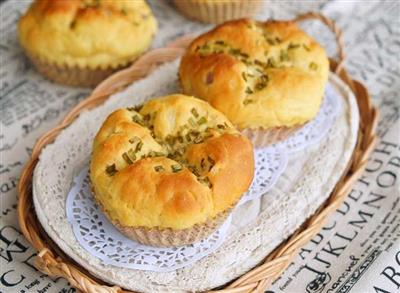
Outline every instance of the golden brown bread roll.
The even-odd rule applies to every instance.
[[[180,81],[184,93],[198,97],[208,101],[214,107],[222,112],[241,130],[246,129],[252,131],[262,130],[270,133],[290,130],[302,125],[315,117],[320,107],[329,71],[329,63],[324,49],[310,37],[292,22],[278,21],[258,22],[247,19],[243,19],[225,23],[200,36],[193,41],[181,61],[179,72]]]
[[[90,176],[95,197],[110,220],[127,236],[142,243],[157,246],[174,246],[192,243],[206,237],[222,223],[229,211],[249,187],[253,177],[254,169],[253,149],[249,140],[240,134],[224,116],[204,101],[183,95],[171,95],[150,101],[139,108],[120,109],[111,114],[105,121],[94,140],[92,158],[90,166]]]
[[[18,25],[19,40],[21,45],[40,72],[50,79],[64,84],[84,86],[93,86],[117,69],[126,66],[147,50],[156,31],[157,24],[148,5],[143,0],[127,1],[97,0],[35,0],[27,11],[21,18]]]

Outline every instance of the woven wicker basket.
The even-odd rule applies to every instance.
[[[54,277],[62,277],[68,280],[71,285],[85,292],[131,292],[108,284],[94,277],[61,251],[44,231],[37,218],[33,206],[31,186],[33,171],[38,161],[39,155],[44,146],[52,142],[60,132],[64,128],[71,124],[82,111],[96,106],[105,101],[110,95],[123,89],[136,80],[146,76],[161,63],[172,61],[183,54],[192,37],[184,37],[165,48],[157,49],[146,54],[130,67],[114,74],[99,85],[90,96],[73,108],[60,124],[39,138],[33,149],[31,157],[22,172],[18,187],[19,196],[18,209],[19,224],[23,233],[27,239],[38,251],[35,263],[36,267],[44,273]],[[360,112],[360,123],[358,141],[351,159],[346,171],[325,203],[290,237],[279,246],[258,266],[231,283],[212,292],[263,292],[285,269],[296,255],[299,248],[306,244],[323,226],[327,217],[339,207],[349,192],[353,184],[364,170],[369,155],[373,148],[376,141],[375,131],[378,118],[377,109],[372,106],[370,98],[366,89],[361,83],[351,79],[347,73],[342,67],[344,56],[340,30],[336,26],[331,20],[319,14],[313,13],[307,13],[296,18],[295,21],[302,21],[308,19],[318,19],[328,26],[335,35],[338,43],[338,62],[331,60],[331,68],[350,88],[356,96]]]

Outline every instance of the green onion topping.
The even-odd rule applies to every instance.
[[[174,173],[176,173],[182,170],[182,166],[180,165],[171,165],[171,168]]]
[[[158,172],[165,171],[164,167],[160,165],[159,166],[155,166],[154,169],[157,173]]]
[[[122,155],[123,158],[127,164],[133,164],[133,162],[130,158],[126,152],[125,151]]]
[[[206,116],[205,118],[204,116],[202,117],[198,120],[198,124],[201,125],[207,122]]]
[[[136,136],[132,137],[134,138],[129,139],[129,143],[131,143],[132,144],[137,142],[140,141],[140,138]]]
[[[114,175],[118,172],[116,168],[116,166],[117,165],[113,164],[106,167],[106,172],[109,176],[113,176]]]
[[[288,47],[289,51],[291,49],[295,49],[301,47],[299,46],[301,45],[297,44],[290,43]]]
[[[254,93],[253,90],[251,90],[248,86],[245,91],[247,94],[253,94]]]
[[[280,60],[283,61],[288,61],[289,59],[288,51],[286,50],[281,50],[280,53]]]
[[[314,62],[312,62],[309,64],[309,68],[312,70],[317,70],[318,69],[318,65]]]
[[[197,117],[198,119],[199,115],[196,109],[194,107],[193,109],[192,107],[191,112],[196,119]]]
[[[136,152],[132,149],[131,148],[128,152],[129,157],[134,160],[136,160]]]
[[[136,146],[135,151],[135,152],[139,152],[142,148],[143,146],[143,142],[141,141],[139,141]]]

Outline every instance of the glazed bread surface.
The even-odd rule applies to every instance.
[[[194,95],[207,101],[213,106],[225,114],[238,128],[267,129],[278,127],[291,127],[302,124],[315,117],[320,107],[329,71],[329,62],[324,49],[293,22],[279,21],[258,22],[248,19],[227,22],[200,36],[193,41],[181,61],[179,72],[180,81],[184,93]]]
[[[222,213],[231,209],[249,187],[253,177],[254,169],[253,149],[249,140],[240,134],[224,116],[204,101],[183,95],[172,95],[151,100],[139,108],[118,109],[108,117],[94,139],[92,157],[90,167],[90,177],[95,197],[113,223],[120,227],[132,227],[186,229],[213,219]]]
[[[91,69],[124,66],[131,62],[149,47],[157,26],[156,21],[149,7],[144,0],[126,1],[102,0],[36,0],[21,18],[18,27],[20,44],[26,50],[28,54],[47,62],[61,66],[65,65]]]

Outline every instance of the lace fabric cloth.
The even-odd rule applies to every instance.
[[[340,98],[343,111],[332,120],[324,136],[302,149],[295,138],[289,146],[277,145],[270,149],[276,158],[283,154],[286,158],[288,168],[284,168],[266,194],[267,189],[261,189],[247,201],[243,201],[232,213],[232,218],[221,229],[226,235],[224,241],[214,249],[213,253],[204,256],[195,262],[173,270],[166,270],[157,272],[116,266],[121,261],[116,257],[113,262],[104,261],[86,250],[77,239],[66,215],[66,199],[74,178],[86,167],[94,136],[109,113],[118,108],[138,104],[150,98],[177,92],[176,74],[179,60],[160,67],[149,76],[110,98],[105,104],[84,113],[69,127],[60,134],[54,143],[46,147],[35,170],[33,185],[35,207],[40,221],[49,235],[66,253],[96,276],[108,282],[116,284],[127,289],[141,291],[191,291],[204,290],[219,286],[241,275],[256,265],[282,241],[290,235],[306,218],[312,214],[327,197],[346,167],[355,144],[358,124],[358,111],[355,100],[350,91],[334,75],[330,79],[331,88]],[[84,224],[91,230],[90,221]],[[105,246],[99,245],[99,249],[109,249]],[[101,237],[110,236],[108,232]]]

